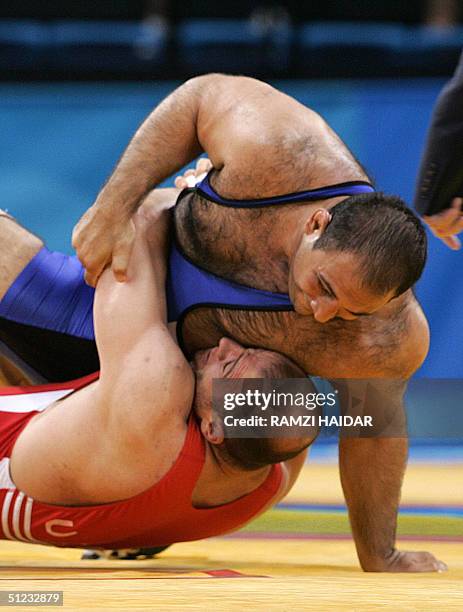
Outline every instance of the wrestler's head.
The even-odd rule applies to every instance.
[[[225,435],[223,421],[214,411],[212,405],[212,383],[214,379],[233,378],[237,379],[248,378],[267,378],[271,379],[306,378],[305,372],[289,359],[276,352],[260,349],[247,349],[231,339],[222,338],[217,347],[197,352],[192,365],[196,375],[196,390],[194,404],[194,410],[201,423],[201,431],[204,437],[215,449],[222,459],[243,469],[250,470],[256,469],[294,457],[312,443],[318,432],[317,427],[305,428],[304,435],[284,438],[232,438]],[[286,407],[280,409],[285,412]]]
[[[297,312],[301,314],[312,314],[317,321],[324,323],[336,317],[348,320],[373,313],[410,288],[420,278],[426,259],[426,234],[420,221],[399,198],[375,193],[350,197],[330,209],[315,209],[306,220],[298,245],[291,259],[289,279],[289,294]]]

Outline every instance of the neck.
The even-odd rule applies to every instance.
[[[303,236],[306,220],[311,213],[313,207],[310,205],[302,205],[304,206],[295,207],[285,211],[284,219],[284,223],[276,223],[268,239],[268,252],[277,253],[289,263],[291,262]],[[281,230],[283,225],[284,231]]]
[[[262,484],[267,477],[270,470],[270,466],[251,471],[241,469],[223,455],[218,446],[206,443],[206,460],[193,494],[192,501],[194,506],[206,508],[232,502],[250,493]]]

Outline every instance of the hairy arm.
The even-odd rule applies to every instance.
[[[429,349],[429,330],[425,316],[415,299],[410,295],[406,315],[407,334],[402,338],[399,350],[395,350],[389,357],[384,356],[383,373],[376,378],[349,381],[347,388],[348,397],[340,396],[343,408],[346,412],[373,416],[373,428],[366,430],[366,438],[340,437],[340,464],[341,480],[349,512],[349,516],[361,566],[366,571],[438,571],[446,567],[430,553],[400,551],[395,548],[397,517],[403,478],[407,462],[408,445],[404,398],[407,380],[423,362]]]
[[[340,465],[342,485],[349,511],[349,517],[361,566],[365,571],[378,572],[431,572],[446,570],[446,565],[424,550],[419,552],[401,551],[395,548],[397,517],[402,483],[407,461],[407,438],[342,439],[340,445]]]
[[[431,554],[426,552],[405,552],[395,549],[397,519],[402,485],[407,462],[408,444],[403,400],[406,384],[404,380],[367,380],[364,395],[359,397],[358,389],[352,391],[351,396],[357,399],[356,413],[359,408],[358,401],[360,397],[363,415],[372,415],[374,427],[365,437],[341,437],[339,451],[341,481],[349,513],[349,517],[360,563],[364,571],[405,572],[439,571],[446,567]]]
[[[120,214],[130,216],[137,208],[142,197],[151,189],[203,152],[207,152],[214,168],[219,170],[232,165],[235,172],[246,169],[252,159],[256,164],[255,151],[272,139],[275,132],[297,131],[293,125],[299,121],[306,122],[305,116],[308,110],[292,99],[262,82],[254,79],[216,74],[210,74],[191,79],[178,88],[154,109],[136,132],[110,178],[98,196],[96,206],[106,209],[117,209]],[[277,115],[285,127],[276,124],[275,119]]]
[[[212,74],[194,78],[182,85],[154,109],[137,131],[93,206],[86,212],[74,230],[73,243],[79,257],[87,270],[86,280],[93,285],[106,265],[110,263],[117,278],[124,281],[133,242],[133,232],[129,221],[145,194],[167,177],[198,156],[201,152],[206,151],[215,169],[220,172],[221,188],[226,185],[224,195],[231,197],[253,197],[252,193],[230,193],[228,186],[267,189],[270,195],[279,189],[271,181],[280,181],[281,187],[296,191],[297,185],[287,184],[288,179],[278,134],[293,143],[316,122],[323,123],[319,117],[292,99],[262,82],[253,79]],[[253,167],[253,180],[235,180],[244,173],[249,175],[249,167]],[[257,167],[262,155],[262,147],[266,147],[265,166]],[[294,173],[293,180],[301,181],[301,173]],[[291,158],[294,164],[294,153],[291,145]],[[306,155],[302,155],[304,162],[310,163]]]
[[[363,569],[369,571],[381,570],[394,549],[396,533],[397,514],[400,498],[400,493],[407,460],[407,447],[406,430],[402,398],[405,383],[383,380],[335,381],[340,400],[342,413],[353,416],[359,415],[372,416],[373,428],[360,430],[357,438],[347,429],[341,432],[339,446],[339,459],[341,482],[349,512],[351,526],[360,562]],[[389,434],[395,437],[384,437]]]

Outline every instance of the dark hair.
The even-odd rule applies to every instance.
[[[399,197],[386,195],[379,192],[349,197],[329,210],[333,218],[315,245],[314,249],[335,250],[354,253],[362,257],[361,270],[363,277],[363,285],[378,294],[385,294],[394,290],[397,296],[403,293],[415,284],[421,275],[426,261],[427,251],[427,243],[426,234],[422,224],[418,218]]]
[[[287,439],[266,437],[254,438],[236,438],[227,436],[227,429],[224,425],[224,439],[220,448],[226,459],[243,470],[255,470],[273,464],[288,460],[296,456],[312,443],[319,431],[305,428],[304,437],[300,436],[292,437],[289,443]],[[262,368],[260,374],[262,379],[272,379],[305,378],[306,376],[303,370],[288,358],[278,353],[272,352],[274,358]],[[239,418],[249,416],[248,407],[245,405],[235,410],[235,416]],[[270,406],[267,415],[286,412],[286,407]],[[302,406],[299,413],[308,414]]]

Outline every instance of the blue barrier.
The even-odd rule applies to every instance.
[[[291,28],[287,22],[273,27],[268,27],[256,21],[248,20],[197,19],[185,21],[179,24],[176,30],[176,45],[178,52],[178,62],[181,69],[197,72],[219,71],[240,73],[244,66],[247,71],[283,71],[288,68],[291,45]]]
[[[38,70],[44,67],[46,43],[49,39],[47,29],[39,23],[34,21],[12,20],[0,20],[0,70],[4,71],[25,70]]]
[[[62,70],[69,69],[88,72],[93,70],[112,71],[148,70],[160,66],[166,61],[167,33],[161,24],[138,22],[82,22],[57,22],[49,25],[50,39],[50,48],[49,67]]]
[[[0,70],[10,72],[16,70],[33,72],[39,76],[69,71],[73,74],[107,72],[129,75],[145,74],[190,73],[217,71],[258,74],[286,75],[289,69],[300,75],[364,75],[431,74],[449,71],[456,62],[463,42],[463,27],[441,29],[399,25],[387,22],[311,22],[295,27],[283,16],[273,19],[257,14],[251,19],[191,19],[180,22],[172,29],[175,54],[169,53],[170,32],[161,20],[132,22],[116,21],[62,21],[0,20]]]

